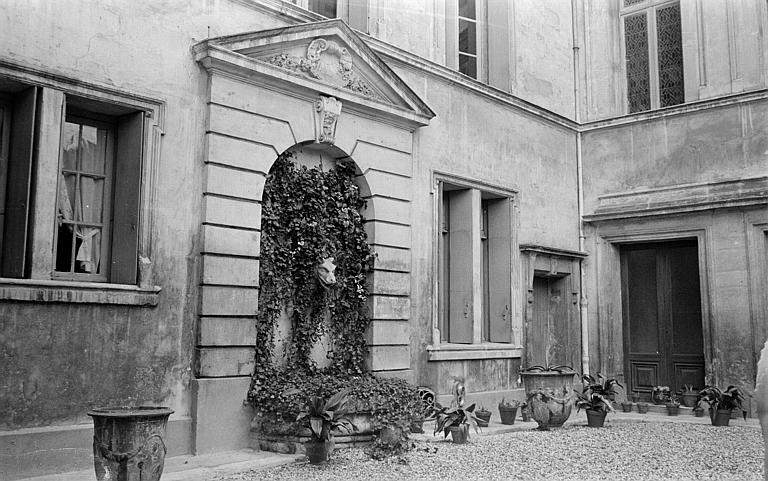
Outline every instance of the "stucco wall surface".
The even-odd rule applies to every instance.
[[[157,308],[87,305],[14,303],[2,301],[0,312],[0,352],[3,368],[0,372],[0,401],[4,414],[0,430],[84,421],[84,411],[97,403],[161,402],[176,410],[175,418],[190,415],[189,390],[197,297],[201,182],[206,76],[194,60],[189,47],[207,37],[278,26],[278,21],[236,2],[136,1],[131,2],[84,0],[53,2],[19,0],[4,2],[0,14],[0,59],[80,81],[105,85],[125,92],[151,98],[164,103],[159,126],[163,131],[158,157],[151,250],[148,254],[154,265],[154,283],[162,288]]]

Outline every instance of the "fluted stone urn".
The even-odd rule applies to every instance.
[[[560,366],[552,368],[545,368],[537,366],[521,370],[520,375],[525,387],[528,406],[532,417],[538,424],[540,430],[548,430],[554,427],[561,427],[571,414],[573,403],[573,378],[577,373],[567,366]]]
[[[167,449],[164,441],[168,417],[175,411],[165,407],[133,407],[115,407],[95,409],[86,413],[93,418],[94,426],[93,451],[96,476],[98,481],[159,481],[162,474]]]

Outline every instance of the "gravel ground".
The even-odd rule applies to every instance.
[[[763,479],[763,445],[759,429],[735,426],[714,428],[706,425],[663,423],[614,424],[598,429],[581,426],[569,426],[548,432],[530,431],[472,437],[467,445],[455,445],[450,442],[418,442],[416,450],[399,459],[373,461],[360,449],[338,449],[327,466],[312,466],[307,463],[292,464],[264,471],[245,472],[233,476],[219,477],[214,481],[278,480],[399,480],[410,479],[473,480],[669,480],[709,479],[746,481]]]

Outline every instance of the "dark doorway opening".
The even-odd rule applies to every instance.
[[[704,364],[698,248],[696,239],[669,242],[660,242],[625,245],[621,248],[622,295],[625,366],[628,393],[635,392],[647,401],[654,386],[669,386],[674,393],[688,383],[699,389],[704,386]]]

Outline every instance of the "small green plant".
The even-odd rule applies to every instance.
[[[670,394],[665,403],[667,405],[665,406],[675,407],[679,407],[680,403],[677,395],[673,394]]]
[[[435,424],[434,435],[442,431],[446,439],[450,431],[448,428],[453,427],[467,428],[472,425],[476,433],[480,431],[477,422],[477,417],[474,412],[475,408],[474,403],[467,407],[459,406],[444,407],[436,403],[434,416]]]
[[[670,398],[672,394],[669,386],[654,386],[652,389],[651,397],[655,404],[665,404]]]
[[[518,408],[521,404],[521,402],[517,400],[513,399],[507,402],[505,398],[501,398],[503,399],[499,402],[499,408],[504,409],[514,409]]]
[[[685,395],[686,394],[696,394],[697,392],[692,384],[684,384],[682,389],[681,394]]]
[[[578,410],[583,409],[593,411],[614,412],[611,401],[617,393],[616,388],[620,386],[623,390],[623,386],[617,379],[606,379],[599,372],[597,378],[590,375],[582,375],[582,381],[584,385],[581,393],[576,391],[577,396],[576,405]]]

